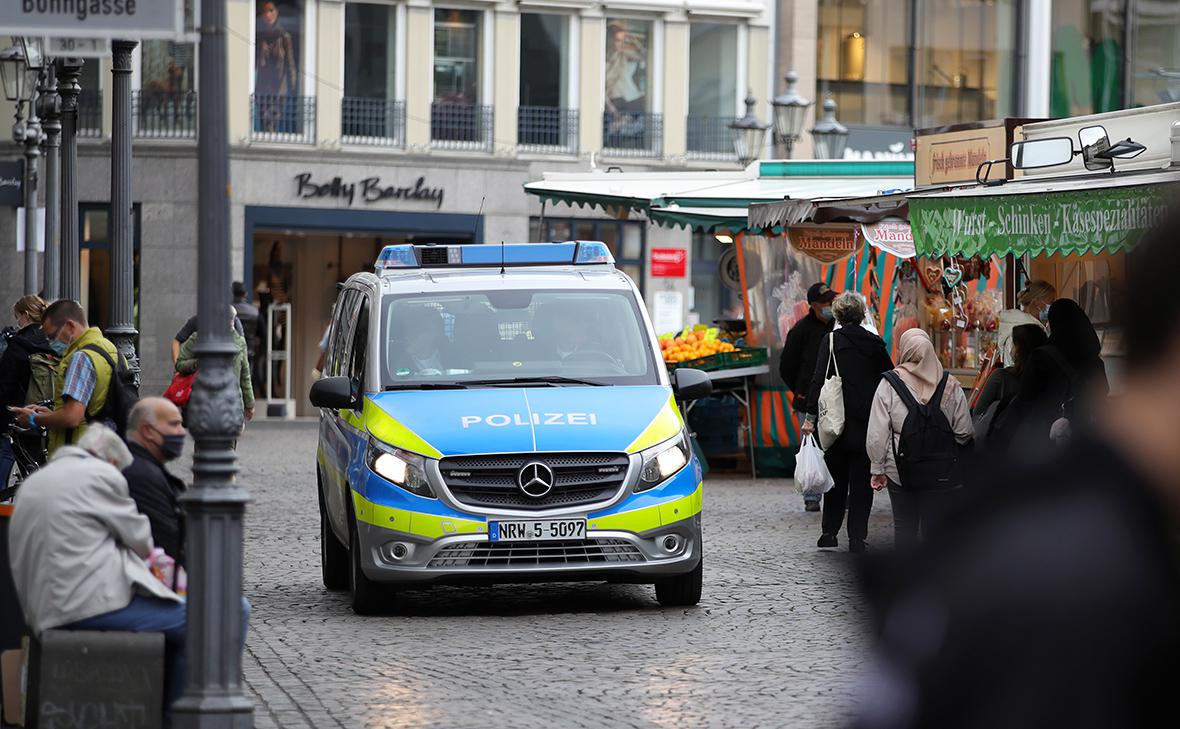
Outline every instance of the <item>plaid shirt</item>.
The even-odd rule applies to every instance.
[[[70,361],[65,377],[62,394],[62,399],[69,398],[88,406],[97,383],[97,373],[91,358],[83,352],[76,352]]]

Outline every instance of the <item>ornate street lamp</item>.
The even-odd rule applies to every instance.
[[[754,114],[754,108],[756,101],[750,91],[745,100],[746,108],[745,116],[736,120],[728,125],[732,132],[735,152],[740,163],[745,166],[760,158],[767,129],[771,125],[761,122]]]
[[[37,72],[28,67],[24,50],[18,45],[14,45],[0,52],[0,78],[6,99],[11,102],[16,102],[18,106],[17,111],[18,117],[21,113],[20,107],[27,98],[29,91],[36,83]]]
[[[785,145],[786,159],[791,157],[794,144],[799,138],[803,130],[803,126],[806,113],[812,102],[798,94],[796,87],[798,80],[798,75],[792,70],[786,76],[787,87],[785,93],[772,100],[775,139]]]
[[[44,39],[39,37],[22,37],[19,37],[19,44],[22,50],[26,66],[31,73],[31,79],[35,79],[44,70],[46,62],[44,51]]]
[[[838,122],[835,117],[836,103],[830,96],[824,102],[823,107],[824,111],[823,116],[811,131],[814,141],[816,159],[839,159],[843,157],[849,134],[848,128]]]

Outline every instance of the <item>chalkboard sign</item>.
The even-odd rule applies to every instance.
[[[0,206],[19,207],[23,205],[23,175],[24,165],[23,160],[0,160]]]
[[[29,666],[29,683],[26,701],[26,727],[41,729],[159,729],[162,721],[164,660],[164,639],[161,633],[110,632],[52,630],[43,632],[38,646],[31,646]]]

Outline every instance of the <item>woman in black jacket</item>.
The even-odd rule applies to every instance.
[[[838,547],[837,535],[843,522],[846,505],[848,512],[847,532],[850,552],[864,552],[868,520],[873,498],[870,482],[870,463],[866,451],[867,429],[872,400],[883,373],[894,368],[884,340],[860,326],[865,317],[865,303],[861,295],[846,291],[834,300],[833,311],[839,326],[820,347],[807,401],[807,413],[803,429],[804,435],[814,431],[821,388],[829,373],[834,374],[838,367],[842,381],[845,425],[841,435],[826,451],[825,460],[836,484],[823,496],[822,534],[817,544],[821,548]],[[834,356],[834,367],[829,361]]]
[[[25,295],[18,300],[13,309],[18,329],[10,337],[0,359],[0,489],[5,487],[14,462],[11,443],[6,434],[12,419],[8,406],[26,406],[30,374],[29,357],[35,353],[54,354],[40,326],[46,303],[36,295]]]

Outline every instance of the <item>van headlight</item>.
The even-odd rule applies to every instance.
[[[678,472],[688,463],[691,457],[691,452],[686,431],[682,430],[675,438],[665,441],[642,452],[643,462],[640,479],[634,491],[639,492],[652,488]]]
[[[422,497],[432,498],[436,497],[427,479],[425,471],[425,458],[420,455],[390,447],[370,437],[368,444],[366,460],[369,469],[380,476],[409,492]]]

